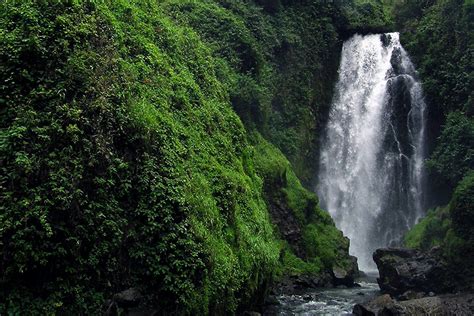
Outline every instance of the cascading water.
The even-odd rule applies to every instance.
[[[399,33],[389,33],[381,35],[354,36],[345,42],[343,47],[338,81],[320,154],[319,179],[317,190],[323,207],[329,211],[338,226],[351,240],[350,253],[358,257],[360,269],[367,271],[374,270],[375,266],[372,260],[372,253],[377,248],[397,244],[408,229],[413,226],[422,214],[422,201],[425,117],[425,106],[421,85],[417,80],[414,67],[399,41]]]

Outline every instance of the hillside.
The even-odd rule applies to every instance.
[[[139,292],[140,308],[161,315],[232,315],[260,309],[268,294],[286,286],[353,286],[358,271],[355,257],[349,256],[349,239],[340,231],[314,191],[318,184],[321,148],[337,88],[343,45],[356,34],[400,32],[399,52],[407,50],[397,67],[396,54],[388,56],[382,77],[398,76],[404,60],[412,60],[411,80],[393,86],[393,100],[405,106],[393,120],[409,153],[409,132],[408,82],[420,82],[427,109],[425,198],[423,205],[433,209],[404,237],[406,246],[428,250],[437,245],[451,268],[449,278],[462,279],[462,290],[472,290],[474,182],[473,59],[473,3],[469,0],[390,1],[382,0],[317,1],[313,0],[151,0],[45,1],[1,1],[0,7],[0,315],[125,315],[128,309],[116,304],[122,295]],[[393,44],[387,36],[371,36],[381,53]],[[384,150],[388,152],[400,144],[395,134]],[[356,37],[354,47],[364,41],[364,36]],[[349,213],[349,222],[361,219]],[[348,194],[351,200],[367,197]],[[410,190],[400,185],[401,194]]]
[[[170,1],[159,2],[143,1],[66,2],[8,1],[0,3],[0,50],[1,156],[0,311],[10,314],[100,313],[112,295],[129,288],[140,288],[146,304],[167,313],[232,314],[241,307],[259,303],[271,282],[289,275],[320,275],[336,266],[349,267],[348,242],[337,229],[328,214],[319,208],[317,197],[299,183],[310,184],[314,176],[318,125],[330,100],[342,38],[352,31],[348,8],[314,2]]]

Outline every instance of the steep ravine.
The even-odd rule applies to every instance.
[[[284,1],[270,11],[252,1],[108,1],[99,3],[22,1],[19,5],[6,1],[0,3],[0,98],[1,155],[0,314],[83,314],[124,313],[129,307],[166,314],[233,314],[259,307],[273,281],[319,279],[331,284],[342,271],[352,270],[353,260],[348,254],[348,242],[327,213],[320,208],[318,198],[300,183],[310,183],[318,136],[315,132],[330,99],[332,82],[335,77],[342,30],[350,29],[350,11],[338,5],[316,2]]]
[[[373,256],[380,270],[379,284],[385,294],[367,304],[357,305],[352,311],[347,305],[359,299],[356,292],[349,300],[344,296],[353,290],[309,291],[300,295],[283,296],[279,299],[282,306],[269,310],[281,314],[315,314],[327,312],[336,314],[353,312],[358,315],[470,315],[474,313],[473,294],[474,280],[472,267],[474,250],[473,243],[474,178],[472,152],[474,140],[472,85],[472,71],[473,19],[474,5],[470,1],[456,0],[441,1],[401,1],[395,4],[393,13],[401,33],[401,41],[411,56],[420,75],[418,79],[425,89],[426,97],[426,141],[424,150],[427,160],[428,171],[425,175],[429,181],[424,193],[424,213],[426,208],[435,206],[401,241],[400,234],[396,242],[417,249],[379,249]],[[351,230],[357,226],[357,218],[350,217]],[[361,223],[355,234],[359,238],[365,223]],[[338,159],[330,160],[336,155],[331,155],[329,162],[337,165]],[[366,260],[371,260],[370,250],[365,252]],[[379,245],[387,244],[387,239],[380,238]],[[359,172],[356,168],[346,172],[350,174]],[[399,97],[406,98],[407,93],[401,93]],[[336,196],[335,201],[342,200],[342,196]],[[347,130],[341,129],[337,132],[344,134]],[[332,142],[334,146],[345,146]],[[411,226],[405,225],[403,232]],[[327,197],[320,194],[322,201]]]
[[[431,178],[446,183],[441,189],[444,203],[450,204],[432,212],[408,237],[415,247],[439,245],[450,276],[468,275],[461,290],[472,286],[470,271],[474,236],[472,220],[474,177],[472,171],[472,119],[469,58],[472,46],[466,34],[473,17],[469,0],[401,1],[411,12],[399,7],[398,25],[405,23],[399,44],[397,34],[383,37],[367,33],[394,30],[390,1],[367,0],[329,1],[284,0],[42,1],[0,1],[0,315],[132,315],[136,313],[162,315],[232,315],[255,311],[271,313],[301,311],[348,312],[351,305],[377,293],[373,274],[357,280],[357,254],[364,270],[370,269],[370,253],[375,247],[400,243],[404,232],[423,214],[423,170],[424,106],[419,79],[441,109],[433,115],[433,103],[427,102],[429,119],[428,137],[441,130],[435,150],[429,146]],[[453,65],[447,58],[453,45],[459,64]],[[414,68],[403,48],[416,57]],[[346,104],[351,116],[339,115]],[[396,222],[390,223],[386,213],[392,212]],[[430,49],[423,58],[423,46]]]
[[[343,44],[339,74],[320,153],[318,191],[323,207],[327,207],[338,227],[350,237],[350,253],[358,257],[359,268],[375,276],[358,279],[359,284],[339,283],[342,288],[321,290],[302,288],[298,291],[276,291],[276,298],[280,305],[267,307],[266,315],[344,314],[352,312],[353,305],[366,301],[380,292],[375,281],[376,267],[371,254],[378,248],[401,243],[403,234],[411,228],[422,214],[424,141],[425,115],[426,107],[414,67],[399,41],[399,33],[364,35],[355,35]],[[332,284],[320,284],[327,287]]]

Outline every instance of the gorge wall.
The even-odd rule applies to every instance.
[[[0,2],[0,216],[0,314],[103,314],[116,294],[132,287],[141,291],[142,304],[166,314],[235,314],[260,303],[271,283],[288,276],[320,277],[335,268],[346,269],[351,263],[347,241],[326,212],[320,208],[318,196],[309,191],[315,181],[321,129],[327,119],[337,76],[342,43],[356,32],[385,31],[390,25],[382,1],[238,0],[203,0],[64,2],[22,0]],[[470,146],[464,146],[464,126],[472,127],[470,113],[469,98],[463,98],[446,120],[449,126],[462,126],[445,130],[443,145],[460,144],[455,161],[440,145],[432,164],[455,186],[473,161],[462,159]],[[453,208],[455,230],[464,238],[471,234],[467,222],[473,178],[467,178],[459,186]],[[422,51],[423,41],[417,38],[405,46],[409,52]],[[462,61],[468,60],[465,41],[460,39],[456,48]],[[443,47],[438,63],[450,48],[450,42],[445,39],[432,42]],[[429,78],[430,62],[420,68],[425,78]],[[445,90],[458,89],[449,76]],[[441,75],[448,73],[449,61],[444,62]],[[400,38],[409,40],[409,26]],[[445,2],[464,8],[459,0]],[[422,53],[414,54],[421,65]],[[461,22],[470,21],[463,12]],[[440,100],[447,102],[452,99],[445,95]]]
[[[348,1],[347,6],[314,1],[259,1],[145,1],[63,2],[23,1],[19,4],[6,1],[0,3],[0,125],[1,129],[0,220],[0,312],[8,314],[101,314],[114,294],[133,287],[142,293],[142,303],[166,313],[189,314],[231,314],[261,301],[270,283],[286,275],[316,275],[351,264],[347,251],[348,243],[325,212],[318,207],[318,198],[300,184],[312,182],[318,125],[324,108],[329,104],[342,41],[363,20],[379,23],[378,10],[359,11],[358,6]],[[292,225],[279,225],[289,218]]]

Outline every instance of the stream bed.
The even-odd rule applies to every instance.
[[[366,302],[380,293],[380,289],[374,278],[366,278],[356,281],[361,287],[347,288],[335,288],[315,289],[309,290],[298,295],[279,295],[275,297],[279,304],[272,305],[267,308],[263,314],[265,316],[283,316],[296,315],[300,316],[319,315],[350,315],[355,304]]]

